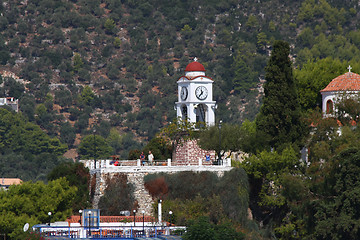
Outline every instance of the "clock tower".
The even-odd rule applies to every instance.
[[[179,78],[178,82],[178,100],[176,104],[177,117],[179,117],[183,120],[188,120],[189,122],[196,123],[200,122],[206,123],[207,126],[215,125],[215,109],[216,103],[213,99],[213,87],[212,89],[213,80],[205,75],[205,69],[203,65],[197,61],[196,57],[194,60],[195,61],[188,64],[185,70],[185,75]]]

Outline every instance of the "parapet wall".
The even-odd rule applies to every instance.
[[[120,173],[121,174],[127,174],[128,183],[133,184],[135,188],[134,195],[135,198],[138,202],[139,206],[138,213],[139,213],[143,210],[145,211],[145,215],[152,215],[152,204],[155,202],[147,191],[144,186],[144,178],[147,174],[162,173],[173,174],[179,172],[188,171],[201,172],[205,171],[214,172],[220,177],[223,176],[226,171],[229,171],[233,168],[229,166],[184,166],[114,166],[110,165],[110,167],[104,167],[90,170],[90,173],[93,178],[96,173],[96,181],[95,194],[93,202],[93,208],[97,208],[101,196],[103,195],[106,188],[106,179]],[[103,166],[107,166],[104,163]],[[98,165],[102,165],[101,163]]]

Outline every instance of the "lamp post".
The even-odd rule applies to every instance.
[[[94,153],[93,151],[94,157],[94,167],[96,170],[96,146],[95,142],[96,144],[95,137],[96,129],[94,129],[93,132],[93,137],[94,141],[93,146],[94,150],[93,148]]]
[[[82,226],[82,212],[83,212],[80,208],[79,212],[80,220],[80,226]]]
[[[222,165],[221,162],[221,134],[222,120],[220,120],[218,125],[219,131],[219,144],[218,159],[218,165]]]
[[[143,227],[143,235],[145,235],[144,228],[144,217],[145,211],[143,210],[141,211],[142,213]]]
[[[169,219],[170,227],[172,224],[172,216],[173,212],[171,211],[169,211]]]
[[[91,236],[91,212],[89,212],[88,215],[88,224],[89,232],[89,236]]]
[[[49,225],[50,227],[51,219],[52,212],[48,212],[49,220]]]
[[[135,219],[135,215],[136,211],[134,208],[133,212],[134,220],[134,226],[135,228],[135,223],[136,223]]]

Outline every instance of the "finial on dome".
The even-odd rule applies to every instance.
[[[349,70],[350,73],[352,68],[350,65],[349,65],[347,69]]]
[[[194,61],[197,62],[198,58],[196,57],[195,56]]]

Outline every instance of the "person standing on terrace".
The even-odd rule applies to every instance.
[[[154,157],[154,156],[150,150],[149,152],[148,159],[149,165],[153,166],[151,165],[153,165]]]
[[[140,160],[142,164],[143,167],[145,164],[145,156],[143,152],[140,154]]]

